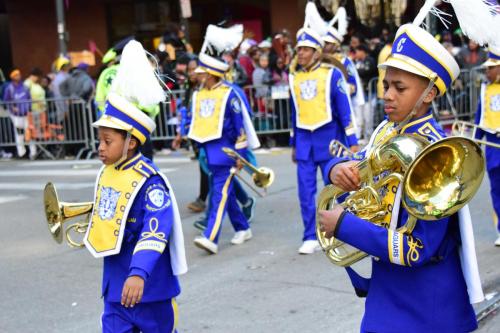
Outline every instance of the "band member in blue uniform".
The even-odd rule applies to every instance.
[[[319,34],[309,28],[303,28],[297,32],[297,59],[300,69],[290,77],[291,104],[293,131],[291,135],[292,155],[292,160],[297,163],[298,191],[302,217],[304,225],[303,243],[299,250],[300,254],[310,254],[319,249],[319,245],[316,239],[315,228],[315,209],[316,177],[318,166],[322,171],[330,158],[329,149],[329,144],[334,138],[349,147],[354,151],[358,150],[354,127],[352,122],[349,98],[347,94],[347,86],[340,70],[325,64],[321,64],[320,59],[323,46],[323,42]]]
[[[139,108],[155,105],[164,99],[164,94],[147,59],[146,54],[140,43],[131,40],[123,50],[122,63],[106,100],[104,115],[92,125],[98,128],[99,145],[98,149],[99,157],[104,165],[97,176],[94,207],[83,243],[95,258],[104,257],[102,292],[104,300],[104,311],[102,317],[102,328],[104,333],[127,332],[176,332],[177,310],[175,298],[181,292],[177,276],[187,271],[181,223],[177,205],[173,191],[167,179],[152,162],[141,154],[139,149],[155,128],[155,123]]]
[[[387,209],[382,225],[374,224],[346,211],[339,205],[335,205],[332,210],[318,212],[320,229],[329,237],[333,236],[373,256],[371,278],[363,278],[348,266],[347,271],[358,296],[366,297],[365,312],[361,325],[361,332],[468,332],[478,328],[472,304],[481,301],[483,297],[474,249],[472,228],[467,206],[451,217],[431,222],[418,220],[410,236],[397,229],[407,222],[408,214],[401,204],[401,183],[395,179],[380,191],[383,204]],[[380,66],[387,70],[384,80],[384,92],[385,111],[388,119],[381,123],[374,132],[366,149],[355,155],[356,159],[363,159],[371,147],[380,143],[389,135],[412,134],[433,142],[442,138],[445,134],[432,116],[430,109],[431,102],[437,95],[442,95],[459,74],[459,67],[451,55],[428,33],[418,26],[426,15],[418,15],[414,24],[405,24],[399,28],[390,58]],[[334,158],[326,167],[327,180],[345,191],[357,191],[360,186],[360,176],[355,166],[358,161],[350,161],[346,158]]]
[[[208,167],[212,178],[211,199],[207,226],[202,235],[194,239],[195,245],[214,255],[218,252],[218,241],[226,209],[236,233],[230,242],[238,246],[253,237],[247,220],[237,203],[233,186],[234,173],[231,169],[235,167],[242,168],[241,161],[236,161],[224,153],[222,148],[227,147],[235,150],[241,155],[245,155],[248,144],[243,119],[241,101],[231,86],[223,81],[224,73],[228,68],[228,64],[204,52],[207,47],[203,47],[199,57],[198,70],[202,84],[200,90],[194,93],[192,103],[192,120],[188,136],[200,144],[205,151],[207,157]],[[212,29],[210,25],[207,29],[207,37]]]
[[[489,142],[500,145],[500,48],[490,45],[488,60],[482,65],[486,67],[486,75],[489,82],[482,85],[480,98],[475,119],[475,123],[482,127],[477,130],[476,135],[477,139],[484,139]],[[486,145],[486,159],[487,169],[490,181],[490,190],[494,211],[494,222],[496,225],[498,235],[494,246],[500,246],[500,224],[497,219],[500,215],[500,148]]]

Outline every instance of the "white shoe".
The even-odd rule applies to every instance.
[[[319,251],[322,249],[321,248],[318,241],[316,240],[305,240],[302,245],[298,250],[299,253],[302,254],[311,254],[317,251]]]
[[[494,244],[495,246],[500,247],[500,235],[499,235]]]
[[[215,255],[218,251],[218,245],[203,236],[197,236],[194,240],[194,244],[198,247],[205,250],[210,253]]]
[[[252,233],[250,228],[248,229],[243,231],[239,231],[235,233],[234,237],[231,239],[231,243],[235,245],[239,245],[244,243],[246,241],[251,239],[252,237]]]

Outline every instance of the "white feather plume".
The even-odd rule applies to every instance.
[[[483,45],[496,38],[499,32],[497,29],[493,29],[494,25],[493,13],[495,12],[496,6],[484,0],[447,0],[452,6],[459,22],[463,33],[471,39],[482,45]]]
[[[339,7],[335,15],[329,23],[329,26],[333,26],[334,24],[338,22],[338,24],[337,31],[344,37],[347,33],[348,24],[347,15],[346,11],[344,7]]]
[[[123,50],[119,67],[116,76],[113,81],[111,91],[116,93],[127,99],[129,102],[137,104],[142,107],[146,107],[158,104],[160,102],[165,100],[165,94],[160,84],[152,66],[148,59],[145,51],[140,43],[134,40],[130,40]]]
[[[304,27],[307,27],[313,30],[321,36],[327,35],[327,31],[328,25],[321,16],[314,2],[308,2],[306,5]]]
[[[434,5],[436,2],[436,0],[426,0],[426,1],[413,21],[413,24],[419,26],[422,24],[426,17],[434,6]]]
[[[225,51],[231,51],[235,49],[241,42],[243,37],[243,25],[238,24],[228,28],[219,27],[215,25],[209,25],[206,31],[204,43],[201,52],[205,53],[206,49],[209,48],[213,51],[221,53]]]

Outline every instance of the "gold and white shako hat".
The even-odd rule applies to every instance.
[[[196,73],[208,73],[215,76],[223,78],[225,73],[229,68],[229,65],[224,61],[204,53],[200,53],[198,60],[198,66],[195,70]]]
[[[138,139],[143,145],[157,126],[154,121],[140,108],[148,108],[156,105],[165,100],[165,94],[159,80],[158,76],[148,59],[146,52],[140,43],[131,39],[123,49],[120,65],[105,103],[104,113],[101,118],[92,124],[93,127],[107,127],[126,131]]]
[[[301,28],[297,33],[296,39],[297,38],[296,48],[301,47],[309,47],[313,48],[317,50],[321,50],[324,46],[324,42],[320,35],[313,30],[309,28]]]
[[[397,68],[420,76],[425,77],[434,82],[441,96],[445,93],[447,89],[460,73],[459,66],[453,57],[431,34],[419,27],[413,24],[405,24],[398,29],[389,58],[377,67],[384,69],[388,67]]]
[[[323,36],[323,41],[329,43],[337,44],[339,45],[343,42],[344,38],[343,37],[336,28],[330,26],[327,28],[327,32],[326,35]]]
[[[101,118],[92,124],[93,127],[100,127],[100,126],[123,130],[131,134],[139,140],[142,145],[156,128],[155,122],[144,112],[140,110],[137,106],[130,102],[125,98],[115,93],[109,93],[105,104],[104,113]]]
[[[232,51],[242,42],[243,36],[243,25],[239,24],[234,25],[228,28],[225,28],[210,24],[207,28],[205,35],[204,42],[199,55],[198,62],[198,66],[195,70],[196,73],[208,73],[218,77],[223,78],[225,73],[229,68],[229,64],[228,64],[220,58],[224,52]]]
[[[500,47],[495,46],[493,45],[489,45],[488,50],[488,57],[487,61],[482,64],[483,67],[488,67],[499,66],[500,64]]]

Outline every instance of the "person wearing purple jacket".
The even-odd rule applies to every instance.
[[[5,89],[3,99],[9,111],[9,115],[15,130],[14,132],[18,158],[22,158],[26,153],[25,143],[24,140],[25,132],[28,126],[27,116],[31,106],[30,98],[31,99],[29,90],[23,83],[20,70],[14,69],[10,74],[11,81]],[[30,143],[30,152],[36,150],[34,143]]]

